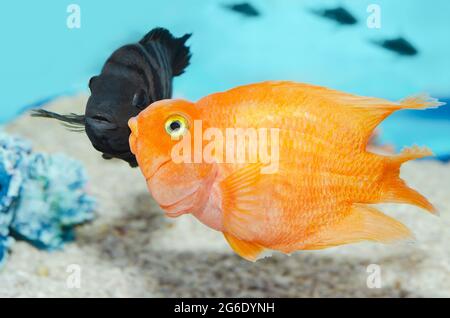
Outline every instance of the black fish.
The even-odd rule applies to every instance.
[[[224,5],[224,7],[235,12],[241,13],[242,14],[248,17],[256,17],[260,16],[260,13],[255,7],[248,3],[239,3],[241,4]]]
[[[313,14],[314,13],[320,16],[334,21],[341,25],[353,25],[359,22],[358,21],[347,9],[346,9],[342,7],[338,7],[333,9],[313,10]]]
[[[188,47],[184,43],[190,38],[191,34],[187,34],[180,38],[174,38],[168,30],[157,27],[144,36],[142,40],[135,44],[125,45],[114,52],[108,59],[103,67],[100,75],[91,78],[89,84],[91,95],[87,103],[85,115],[61,115],[41,109],[34,110],[32,116],[58,119],[71,130],[80,131],[85,131],[95,149],[103,153],[104,159],[118,158],[126,161],[133,167],[138,166],[135,156],[131,153],[128,140],[131,132],[128,126],[128,120],[137,115],[150,104],[158,100],[171,98],[173,77],[181,75],[189,64],[191,55]]]
[[[407,56],[414,56],[418,54],[419,53],[417,49],[408,41],[405,39],[401,37],[398,38],[390,40],[378,41],[371,41],[375,44],[388,50],[395,52],[400,55]]]

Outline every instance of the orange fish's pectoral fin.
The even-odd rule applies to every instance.
[[[388,216],[374,208],[363,204],[354,204],[352,208],[351,213],[340,222],[335,225],[328,228],[319,233],[308,242],[305,242],[301,249],[308,250],[322,249],[335,246],[366,241],[371,241],[383,243],[391,243],[404,240],[413,240],[414,238],[410,230],[404,225],[398,221]]]
[[[262,215],[258,214],[259,206],[258,208],[257,191],[258,185],[261,178],[261,168],[264,166],[260,164],[250,164],[235,171],[220,183],[222,199],[222,205],[224,229],[224,235],[231,248],[239,255],[245,259],[251,261],[256,261],[259,255],[264,251],[264,247],[256,243],[238,238],[238,236],[244,237],[251,236],[250,231],[251,225],[260,221],[259,219]]]
[[[263,165],[259,163],[250,164],[242,168],[235,171],[221,182],[221,186],[224,193],[235,194],[244,191],[250,190],[253,185],[255,185],[261,175],[261,170],[263,167]]]
[[[236,234],[246,232],[248,229],[249,224],[256,221],[262,215],[258,214],[259,206],[257,198],[258,184],[261,179],[261,164],[250,164],[234,172],[222,181],[220,185],[222,200],[222,207],[224,222],[224,226],[227,231]]]
[[[416,147],[406,148],[398,155],[388,158],[386,169],[384,177],[383,192],[381,198],[381,202],[400,203],[404,203],[414,205],[433,213],[437,213],[437,212],[433,205],[422,195],[415,190],[409,187],[400,177],[400,166],[405,162],[411,160],[432,156],[433,154],[429,149]]]
[[[224,235],[231,248],[240,256],[245,259],[249,261],[255,262],[260,254],[264,251],[263,247],[257,244],[241,240],[230,234],[224,232]]]

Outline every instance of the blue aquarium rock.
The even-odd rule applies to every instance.
[[[39,248],[49,250],[61,248],[65,242],[74,240],[74,226],[93,219],[94,215],[95,200],[85,192],[87,178],[85,170],[79,162],[64,155],[52,155],[32,152],[31,145],[27,141],[0,133],[0,266],[4,260],[8,249],[13,241],[13,237],[27,241]]]
[[[17,204],[12,207],[14,217],[10,228],[14,235],[28,241],[37,247],[50,250],[60,248],[65,241],[73,240],[73,226],[93,219],[94,200],[84,192],[87,179],[83,166],[78,162],[63,155],[50,155],[37,153],[30,155],[20,167],[23,180],[20,196],[16,200]]]
[[[10,236],[10,225],[14,217],[13,210],[10,208],[18,197],[23,179],[19,170],[17,169],[24,157],[28,156],[31,152],[31,148],[30,144],[23,140],[0,133],[0,266],[2,265],[6,257],[8,249],[12,243],[13,240]]]
[[[4,263],[5,263],[8,251],[10,247],[14,240],[13,238],[5,236],[0,235],[0,269]]]

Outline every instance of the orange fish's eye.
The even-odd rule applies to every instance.
[[[168,134],[173,138],[177,138],[184,135],[188,130],[188,120],[184,117],[180,115],[173,115],[166,120],[165,125],[165,129]]]

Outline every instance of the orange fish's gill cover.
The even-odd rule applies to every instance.
[[[131,131],[130,146],[138,161],[152,195],[169,216],[175,217],[187,213],[192,214],[207,226],[222,232],[234,251],[244,258],[254,261],[266,249],[290,253],[298,250],[319,249],[367,240],[386,243],[411,238],[411,233],[404,225],[380,212],[369,204],[388,202],[412,204],[431,212],[436,211],[426,198],[411,188],[399,177],[401,164],[407,161],[432,155],[431,151],[417,147],[409,148],[394,156],[385,156],[368,152],[366,146],[375,127],[393,112],[402,109],[422,109],[442,105],[427,96],[415,96],[396,103],[382,99],[356,96],[321,87],[291,82],[266,82],[241,87],[208,96],[195,103],[179,100],[166,100],[155,103],[130,122]]]

